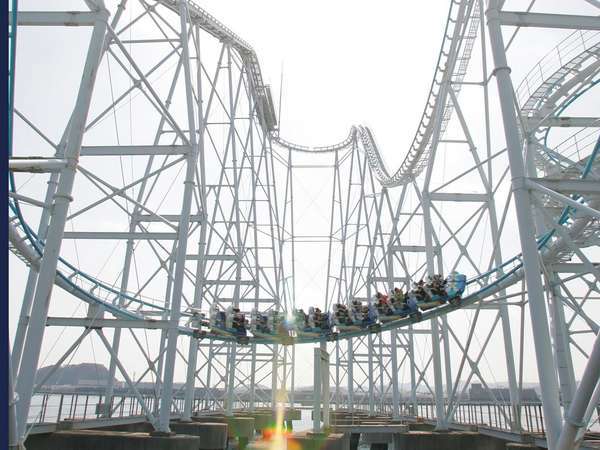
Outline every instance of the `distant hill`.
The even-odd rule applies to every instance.
[[[107,368],[101,364],[87,363],[69,365],[60,367],[51,375],[49,379],[44,382],[44,386],[59,386],[63,385],[74,386],[105,386],[109,378],[109,372]],[[55,366],[47,366],[39,369],[36,378],[37,382],[41,381]],[[115,383],[118,380],[114,379]]]

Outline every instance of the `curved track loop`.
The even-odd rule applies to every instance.
[[[280,137],[278,132],[272,133],[272,141],[287,149],[300,152],[315,153],[328,153],[338,151],[350,147],[356,136],[357,128],[353,126],[351,129],[349,134],[346,139],[338,143],[326,146],[321,146],[311,147],[293,143],[286,140]]]
[[[269,87],[264,85],[256,53],[247,43],[191,1],[189,11],[191,20],[198,23],[203,29],[220,40],[227,40],[241,55],[250,75],[253,95],[258,105],[261,124],[276,143],[291,150],[305,152],[332,152],[349,147],[357,137],[361,140],[370,165],[384,187],[393,187],[408,183],[415,179],[429,163],[431,137],[437,125],[442,136],[453,112],[452,103],[440,87],[442,79],[454,82],[456,95],[466,71],[476,37],[480,19],[477,1],[452,1],[437,66],[426,105],[414,140],[400,168],[391,176],[386,168],[370,129],[362,126],[352,127],[347,138],[337,144],[319,147],[309,147],[291,143],[279,137],[274,110]],[[545,115],[568,104],[591,83],[600,66],[600,32],[584,33],[577,31],[568,37],[534,67],[519,87],[517,94],[522,119],[528,119],[526,131],[533,134],[543,129]],[[163,306],[119,290],[81,271],[61,258],[55,280],[57,285],[84,302],[97,304],[116,317],[131,320],[149,320],[145,313],[166,311]],[[467,282],[467,289],[459,306],[446,304],[424,312],[421,320],[426,320],[483,300],[520,281],[524,275],[520,255]],[[9,221],[9,249],[27,264],[37,268],[44,245],[23,218],[17,199],[8,200],[11,214]],[[573,252],[567,241],[552,230],[537,240],[542,259],[546,264],[570,259]],[[579,217],[569,208],[565,208],[559,220],[559,226],[568,224],[568,237],[575,242],[591,234],[599,234],[598,220],[589,216]],[[584,167],[583,176],[598,169],[599,140],[590,156],[574,165]],[[382,324],[380,331],[406,326],[415,322],[414,318],[407,317]],[[343,339],[371,333],[367,329],[330,335],[335,339]],[[293,343],[315,342],[323,340],[326,336],[303,337],[294,338]],[[593,208],[600,208],[600,196],[586,196],[586,203]],[[205,333],[207,339],[228,341],[236,338]],[[163,4],[178,13],[176,0],[159,0]],[[188,326],[180,326],[180,334],[194,335],[198,331]],[[558,56],[559,65],[550,71],[548,62]],[[252,338],[255,343],[273,342],[278,339]],[[115,301],[119,297],[125,299],[125,307],[119,307]],[[539,152],[547,163],[548,148]],[[190,313],[182,313],[184,317],[192,318]]]

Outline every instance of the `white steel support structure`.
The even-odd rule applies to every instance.
[[[167,432],[172,416],[189,421],[198,410],[217,410],[231,415],[239,408],[274,407],[285,389],[293,407],[295,347],[287,341],[220,334],[210,328],[209,307],[284,313],[309,304],[296,295],[296,261],[299,245],[327,245],[323,277],[325,300],[313,305],[330,312],[334,303],[372,302],[376,292],[406,291],[425,276],[456,271],[467,274],[467,288],[458,304],[444,304],[411,316],[329,336],[296,338],[328,349],[337,366],[329,372],[335,387],[330,398],[327,379],[317,376],[324,395],[319,404],[395,417],[427,415],[442,430],[467,419],[461,414],[476,381],[504,431],[535,431],[521,417],[527,392],[523,387],[532,333],[548,448],[570,448],[580,443],[600,397],[597,378],[599,200],[600,114],[591,108],[580,117],[571,105],[593,94],[600,71],[600,35],[592,16],[503,11],[500,1],[452,0],[431,88],[415,138],[398,171],[388,171],[370,128],[357,125],[339,144],[310,148],[285,141],[280,135],[269,87],[264,84],[254,49],[192,1],[161,0],[155,3],[124,1],[73,14],[28,11],[18,15],[18,26],[75,24],[92,30],[82,79],[59,142],[55,144],[28,111],[15,110],[19,137],[34,134],[45,150],[35,154],[19,145],[11,159],[11,174],[17,180],[10,194],[9,249],[30,267],[11,359],[18,394],[17,415],[21,442],[35,392],[66,362],[87,352],[108,364],[108,384],[101,400],[102,416],[113,419],[123,404],[122,392],[129,392],[155,428]],[[293,213],[302,192],[293,182],[308,169],[325,175],[331,194],[327,226],[306,236]],[[528,42],[521,34],[539,27],[574,28],[513,88],[506,54]],[[54,366],[41,381],[34,378],[40,355],[49,348]],[[501,25],[518,26],[504,41]],[[73,300],[76,308],[86,302],[86,312],[67,310]],[[488,89],[494,74],[499,89]],[[521,245],[513,239],[517,222]],[[487,67],[490,49],[495,69]],[[506,380],[507,391],[495,387]]]
[[[196,284],[194,290],[194,297],[193,306],[199,310],[202,306],[202,294],[204,287],[203,278],[205,271],[206,244],[208,224],[206,213],[207,207],[206,168],[204,153],[204,114],[202,104],[198,102],[197,107],[197,112],[199,135],[198,139],[199,189],[200,204],[204,213],[201,218],[200,229],[200,233],[198,241],[198,257],[196,271]],[[182,420],[187,421],[191,421],[192,410],[195,396],[195,379],[197,366],[198,348],[199,341],[195,336],[191,336],[189,344],[187,370],[186,375],[185,402]],[[196,91],[199,98],[202,98],[203,89],[202,85],[201,66],[198,64],[196,78],[197,82]],[[196,48],[200,48],[199,35],[199,31],[196,27],[194,35]]]
[[[588,408],[597,406],[597,397],[594,401],[594,391],[597,390],[600,380],[600,334],[598,334],[595,339],[594,345],[589,357],[589,360],[586,366],[571,405],[565,415],[565,422],[560,433],[557,445],[557,450],[565,450],[574,448],[577,436],[580,429],[586,426],[587,421],[584,420]]]
[[[180,31],[182,50],[183,67],[187,104],[187,121],[189,133],[189,143],[191,148],[186,157],[186,171],[180,218],[178,226],[177,247],[175,255],[175,262],[173,278],[172,298],[170,304],[171,310],[169,320],[170,325],[167,334],[167,338],[159,418],[159,426],[158,431],[170,432],[169,424],[171,416],[171,404],[173,396],[173,387],[177,342],[179,335],[178,329],[182,299],[183,280],[187,250],[188,233],[198,152],[198,147],[196,131],[196,115],[191,74],[188,27],[188,15],[187,0],[179,1]]]
[[[519,130],[513,100],[513,88],[501,30],[499,3],[495,0],[490,0],[486,14],[494,63],[494,74],[497,81],[512,181],[512,186],[517,216],[525,276],[527,285],[536,354],[537,365],[549,446],[553,449],[557,442],[561,421],[561,414],[558,393],[558,383],[554,369],[546,309],[534,231],[535,227],[531,214],[531,203],[525,181],[525,167],[522,155],[523,148],[519,135]]]
[[[69,163],[61,171],[56,190],[53,196],[53,210],[49,221],[46,240],[47,243],[41,261],[26,334],[24,340],[22,357],[20,363],[16,388],[19,398],[17,409],[18,434],[20,441],[24,441],[29,409],[31,402],[46,320],[53,287],[53,281],[59,254],[79,156],[84,127],[88,112],[97,69],[102,53],[109,14],[102,1],[93,4],[97,9],[85,65],[73,114],[73,119],[69,124],[63,157]]]
[[[100,82],[109,84],[113,104],[98,111],[87,124],[81,123],[82,133],[100,125],[137,88],[158,112],[159,122],[154,142],[150,145],[123,145],[119,140],[119,123],[115,121],[117,145],[85,145],[81,156],[101,159],[128,155],[132,158],[148,157],[142,177],[121,187],[83,168],[82,173],[104,192],[104,196],[82,207],[78,205],[67,219],[83,216],[109,201],[127,213],[128,232],[67,232],[68,239],[125,239],[125,254],[118,292],[111,305],[125,310],[140,301],[139,295],[156,281],[161,273],[166,274],[164,307],[146,312],[171,323],[171,327],[161,326],[157,355],[144,348],[142,337],[131,331],[131,336],[149,365],[139,378],[129,377],[132,390],[149,377],[153,380],[155,396],[162,397],[160,429],[166,432],[172,412],[189,419],[198,404],[194,401],[195,381],[201,381],[206,396],[213,397],[219,386],[210,386],[211,374],[227,368],[220,365],[218,343],[211,352],[217,357],[209,362],[202,349],[196,355],[194,348],[202,334],[189,333],[191,350],[185,358],[177,346],[182,319],[195,328],[203,326],[199,310],[218,300],[221,308],[240,303],[263,309],[285,310],[290,305],[289,294],[281,286],[288,275],[283,263],[290,250],[283,243],[284,227],[280,224],[275,184],[286,178],[286,171],[275,170],[268,137],[261,123],[263,112],[257,102],[251,62],[238,43],[222,47],[221,56],[215,60],[211,48],[206,51],[208,56],[200,60],[200,35],[206,32],[200,9],[195,5],[167,2],[153,9],[138,6],[136,19],[121,29],[116,28],[125,5],[123,1],[118,7],[107,38],[103,36],[99,51],[108,53],[108,77]],[[249,387],[271,376],[273,366],[280,369],[273,379],[274,387],[288,387],[293,365],[293,351],[288,347],[254,344],[252,380],[243,377],[242,383]],[[180,164],[186,166],[182,180],[183,208],[174,214],[168,210],[159,212],[153,200],[159,176]],[[110,352],[109,381],[103,402],[104,415],[109,417],[120,405],[113,403],[114,375],[126,368],[118,358],[123,326],[115,323]],[[147,62],[136,58],[129,46],[165,42],[168,54],[148,69]],[[152,85],[148,77],[174,56],[178,57],[170,85],[164,93]],[[150,20],[163,39],[122,41],[124,30],[137,32],[135,23]],[[149,249],[160,264],[159,270],[149,268],[147,281],[139,281],[140,240],[149,244]],[[174,401],[183,391],[171,389],[178,354],[186,365],[187,380],[182,411]],[[131,88],[120,91],[120,79],[114,79],[118,70],[136,81]],[[114,325],[104,319],[101,309],[91,309],[89,323],[100,321],[110,328]],[[223,114],[227,119],[229,134],[223,142],[216,142],[217,127],[223,127]],[[183,92],[184,104],[182,126],[173,105]],[[210,181],[204,173],[206,166],[214,167],[215,160],[223,166]],[[249,359],[244,350],[234,363],[241,374]],[[46,197],[51,199],[59,174],[53,171]],[[185,242],[196,233],[199,250],[190,252]],[[38,235],[44,237],[48,209],[43,209]],[[166,225],[170,232],[148,232],[154,224]],[[211,30],[201,44],[208,48],[216,31]],[[137,278],[139,292],[129,293],[132,277]],[[25,329],[26,322],[17,332],[17,348]],[[61,362],[78,349],[75,345],[61,357]],[[174,241],[170,249],[158,241],[163,238]],[[187,282],[195,279],[192,302]],[[55,146],[57,156],[64,154],[62,143]],[[194,278],[185,263],[196,264]],[[205,142],[209,141],[210,155],[204,159]],[[16,363],[22,352],[18,349],[12,354]],[[30,278],[35,281],[37,269],[32,266]],[[226,376],[239,383],[239,373]],[[28,315],[28,302],[24,301],[24,316]],[[159,412],[158,401],[153,401],[154,412]],[[250,398],[243,400],[256,403],[253,391]],[[219,80],[228,80],[225,91]],[[165,146],[165,137],[176,139]],[[264,365],[263,360],[272,361],[274,366]],[[236,267],[231,277],[230,262]],[[249,315],[251,306],[241,309]],[[291,206],[289,195],[285,200]]]

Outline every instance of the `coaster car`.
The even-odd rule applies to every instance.
[[[310,307],[307,315],[302,309],[293,311],[293,326],[296,332],[300,336],[304,335],[317,336],[333,333],[333,324],[329,313],[325,313],[316,307]]]
[[[353,300],[349,307],[342,304],[335,304],[333,308],[333,320],[337,328],[341,331],[345,331],[362,329],[374,326],[378,324],[379,315],[377,307],[372,304],[364,304],[359,300]]]
[[[380,322],[384,323],[408,316],[415,317],[420,320],[423,311],[437,307],[448,302],[453,305],[458,305],[466,286],[466,276],[457,272],[453,272],[445,279],[440,275],[434,275],[414,284],[412,290],[405,294],[397,287],[388,295],[378,292],[373,300]],[[342,311],[338,320],[343,328],[347,322],[346,314]]]
[[[382,322],[387,322],[395,320],[402,317],[420,315],[418,304],[416,297],[410,293],[406,294],[396,287],[389,297],[380,293],[377,293],[376,298],[376,305],[379,315],[379,320]]]
[[[457,304],[460,302],[462,294],[464,293],[466,286],[466,276],[457,272],[452,272],[446,279],[446,285],[445,289],[447,297],[449,302],[453,304]]]
[[[284,314],[279,311],[271,310],[266,314],[261,313],[257,310],[253,308],[251,315],[251,328],[252,334],[258,337],[271,337],[275,336],[284,338],[289,336],[290,325],[286,322]]]
[[[445,280],[441,275],[435,275],[428,277],[426,282],[421,281],[415,285],[413,291],[418,300],[419,309],[427,310],[448,302],[454,305],[458,304],[466,286],[466,276],[453,271]]]
[[[210,308],[209,324],[211,331],[216,334],[224,336],[243,337],[247,335],[248,324],[244,313],[240,312],[239,308],[229,306],[226,311],[219,311],[217,304],[212,304]]]
[[[418,301],[415,295],[411,292],[407,294],[406,305],[404,309],[406,315],[415,318],[420,322],[422,315],[422,311],[419,307]]]
[[[333,305],[333,319],[334,323],[338,328],[342,327],[346,327],[353,326],[354,322],[350,314],[350,312],[347,306],[343,304],[338,303]]]
[[[397,316],[401,315],[405,299],[403,294],[396,288],[395,292],[391,293],[390,296],[377,292],[374,301],[375,307],[377,311],[380,322],[386,322],[394,320],[398,318]]]

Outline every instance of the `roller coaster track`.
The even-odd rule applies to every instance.
[[[395,187],[409,183],[420,174],[429,163],[432,136],[438,123],[440,128],[440,137],[443,135],[452,116],[454,107],[447,95],[441,88],[447,81],[453,84],[454,94],[459,95],[462,82],[466,74],[477,34],[481,17],[477,1],[455,2],[451,2],[441,47],[438,58],[428,97],[416,134],[404,160],[396,172],[391,175],[385,165],[370,129],[364,126],[352,127],[349,137],[357,132],[367,153],[369,164],[383,187]],[[348,146],[352,142],[347,138],[338,144],[325,147],[306,147],[296,144],[292,144],[282,139],[275,133],[274,141],[287,148],[294,150],[319,152],[328,151],[335,151]],[[441,111],[440,120],[436,120],[439,111]]]
[[[247,43],[209,14],[193,3],[189,1],[189,18],[219,40],[227,42],[239,52],[250,76],[253,96],[258,107],[260,123],[276,143],[294,151],[311,152],[333,152],[350,146],[357,135],[361,139],[371,167],[384,187],[399,186],[415,179],[429,163],[432,136],[437,125],[441,137],[451,117],[454,108],[442,88],[442,80],[450,80],[457,94],[465,74],[476,37],[480,19],[477,1],[452,1],[437,66],[426,105],[417,132],[404,161],[393,175],[388,174],[369,127],[352,127],[347,138],[337,144],[320,147],[309,147],[291,143],[279,137],[269,86],[264,85],[256,53]],[[549,108],[556,109],[567,104],[592,83],[600,64],[600,33],[586,33],[576,32],[560,43],[551,54],[559,57],[559,66],[554,70],[540,70],[550,55],[534,67],[519,87],[517,94],[522,118],[530,119],[528,132],[532,133],[542,128]],[[123,292],[79,270],[60,257],[54,283],[84,302],[98,305],[118,318],[141,321],[165,311],[164,307],[152,300]],[[520,281],[524,277],[521,256],[515,256],[494,269],[468,281],[468,286],[459,306],[446,304],[424,312],[420,320],[430,319],[484,300]],[[23,218],[17,198],[9,199],[9,249],[28,265],[38,268],[43,250],[43,243]],[[567,239],[577,242],[600,234],[598,220],[590,216],[579,217],[570,207],[565,207],[561,215],[559,225],[568,224]],[[537,240],[542,261],[547,264],[570,259],[573,251],[568,241],[551,230]],[[368,334],[369,329],[327,335],[295,338],[290,343],[317,342],[327,338],[342,339]],[[590,156],[576,163],[578,167],[583,166],[582,179],[599,168],[600,139]],[[382,331],[405,326],[415,322],[416,318],[406,317],[382,324],[378,330]],[[587,205],[593,208],[600,208],[600,197],[589,195],[585,199]],[[208,339],[225,341],[237,338],[205,333],[200,335]],[[179,326],[180,334],[198,335],[198,331],[190,326]],[[173,0],[159,0],[166,6],[178,13],[177,3]],[[255,343],[267,343],[280,340],[273,338],[251,338]],[[182,315],[192,321],[194,314],[185,311]],[[544,161],[549,161],[548,151],[541,151]],[[582,42],[581,46],[572,44],[578,39]],[[117,306],[121,298],[125,307]],[[11,188],[14,194],[14,182]]]

